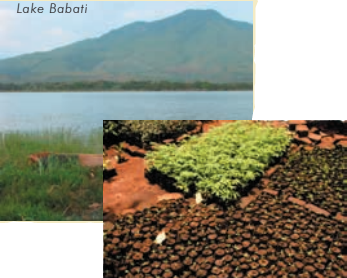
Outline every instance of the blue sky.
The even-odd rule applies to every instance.
[[[151,21],[161,19],[188,9],[214,9],[218,11],[226,17],[237,20],[253,23],[253,1],[246,2],[228,1],[221,2],[193,1],[192,2],[184,1],[168,2],[170,1],[152,2],[141,1],[113,2],[92,1],[58,2],[54,2],[59,6],[65,6],[67,2],[70,7],[80,6],[87,4],[87,13],[79,14],[49,14],[50,1],[20,2],[0,1],[0,59],[31,52],[40,51],[45,51],[77,41],[89,38],[97,37],[109,31],[120,27],[135,21]],[[34,5],[40,7],[44,7],[44,12],[41,14],[21,14],[17,13],[18,2],[21,7]]]

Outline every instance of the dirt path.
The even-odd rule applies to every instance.
[[[127,160],[121,164],[117,164],[117,175],[111,181],[104,181],[103,186],[103,208],[105,213],[112,214],[124,214],[130,212],[134,212],[156,204],[161,199],[169,198],[171,199],[180,198],[182,194],[168,193],[155,184],[150,184],[148,180],[145,177],[145,163],[144,159],[140,157],[136,157],[126,154],[122,156]],[[112,151],[108,151],[109,156],[112,156]]]

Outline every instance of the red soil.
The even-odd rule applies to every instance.
[[[219,126],[226,123],[235,122],[235,120],[213,120],[215,121],[211,121],[205,122],[203,124],[203,132],[207,132],[211,127]]]
[[[29,159],[31,163],[37,163],[39,162],[41,158],[45,158],[49,156],[51,154],[48,152],[42,152],[34,154],[33,154],[29,156]]]
[[[114,214],[132,212],[146,208],[156,204],[161,199],[172,199],[179,198],[183,195],[172,193],[173,194],[168,193],[155,184],[150,184],[148,180],[144,177],[145,171],[145,163],[143,158],[139,157],[133,157],[127,154],[122,156],[128,161],[117,165],[117,175],[111,181],[104,181],[103,187],[104,191],[104,199],[103,204],[104,212]]]
[[[78,155],[79,163],[83,166],[90,167],[94,167],[101,166],[102,162],[102,155],[100,154],[56,154],[48,152],[39,152],[41,153],[36,153],[29,156],[29,161],[32,163],[39,163],[40,159],[45,158],[52,155],[57,155],[66,156],[66,157]]]

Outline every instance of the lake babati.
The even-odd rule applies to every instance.
[[[84,93],[80,92],[48,93],[0,93],[0,130],[25,130],[42,129],[58,127],[77,127],[81,129],[88,129],[101,127],[103,120],[219,120],[251,120],[253,107],[253,91],[235,91],[231,92],[107,92],[90,92]]]

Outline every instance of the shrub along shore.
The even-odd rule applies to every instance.
[[[61,82],[39,83],[0,83],[0,92],[50,92],[54,91],[59,92],[74,92],[72,91],[80,92],[111,91],[245,91],[243,90],[249,91],[253,90],[253,83],[228,83],[224,84],[205,82],[184,83],[180,82],[158,81],[134,81],[124,82],[102,81],[83,81],[79,82]]]
[[[87,135],[78,135],[68,129],[63,129],[52,131],[24,132],[13,132],[2,134],[0,144],[0,221],[16,221],[25,220],[40,221],[81,220],[102,221],[101,207],[98,211],[89,208],[92,203],[102,203],[102,190],[100,186],[101,174],[101,166],[91,169],[83,167],[75,160],[60,164],[52,161],[45,165],[30,162],[29,158],[31,154],[43,152],[58,153],[100,153],[101,139],[101,132],[97,130],[92,131]]]

